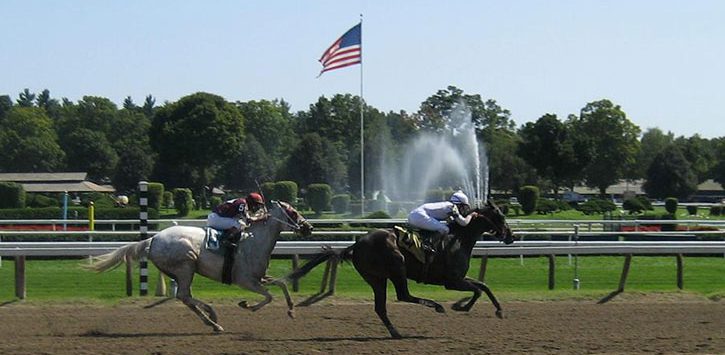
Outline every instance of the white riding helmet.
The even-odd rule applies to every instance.
[[[449,201],[455,204],[464,204],[469,205],[469,198],[460,190],[459,190],[452,194]]]

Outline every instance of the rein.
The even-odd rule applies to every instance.
[[[281,219],[274,216],[271,216],[272,219],[281,223],[293,229],[294,230],[299,230],[300,226],[298,222],[293,220],[289,215],[287,212],[286,208],[283,207],[279,202],[275,202],[279,208],[283,210],[286,219]],[[304,223],[304,218],[303,221]]]

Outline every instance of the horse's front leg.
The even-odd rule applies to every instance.
[[[256,311],[272,301],[273,297],[266,288],[262,285],[260,281],[255,280],[254,282],[250,284],[244,285],[245,288],[253,292],[263,295],[265,298],[264,300],[254,305],[249,305],[247,301],[243,300],[238,303],[241,308],[246,309],[253,311]]]
[[[481,290],[475,285],[466,279],[458,279],[460,280],[450,281],[445,283],[445,288],[451,290],[464,291],[468,291],[473,292],[473,296],[469,298],[464,298],[453,304],[452,309],[456,311],[469,311],[475,303],[481,294]],[[467,300],[469,301],[465,305],[461,305]]]
[[[481,290],[485,292],[496,309],[496,316],[499,318],[503,318],[502,308],[494,295],[488,286],[484,283],[475,279],[470,278],[466,276],[465,280],[471,283]]]
[[[270,276],[266,276],[262,279],[263,284],[272,284],[276,285],[281,288],[285,297],[288,307],[288,315],[291,319],[295,317],[294,312],[294,304],[289,293],[287,286],[283,279],[274,279]]]

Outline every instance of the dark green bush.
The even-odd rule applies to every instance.
[[[62,219],[64,210],[60,207],[46,207],[44,208],[29,208],[7,209],[0,209],[0,219]],[[95,208],[95,219],[128,219],[139,220],[139,208],[133,207],[128,208]],[[88,219],[88,208],[84,207],[68,207],[69,216],[77,216],[77,219]],[[158,219],[159,215],[157,210],[153,209],[148,209],[149,219]]]
[[[641,201],[637,198],[629,198],[623,201],[623,209],[627,211],[631,214],[635,213],[639,213],[644,212],[645,208]]]
[[[212,196],[210,200],[210,205],[212,208],[217,206],[221,204],[223,201],[221,197],[217,196]]]
[[[652,211],[653,209],[653,207],[649,199],[645,196],[639,195],[641,196],[636,196],[635,198],[641,203],[645,210]]]
[[[671,197],[669,197],[665,199],[665,210],[671,214],[675,214],[677,210],[678,206],[678,202],[677,198]]]
[[[174,205],[177,212],[179,216],[187,216],[192,209],[193,205],[192,193],[190,189],[186,188],[176,188],[172,191],[174,199]]]
[[[723,210],[723,206],[721,205],[710,206],[710,215],[713,216],[719,216],[721,215]]]
[[[536,209],[537,203],[539,199],[539,191],[538,187],[534,186],[524,186],[520,188],[518,199],[524,214],[529,215],[533,213]]]
[[[370,219],[388,219],[391,217],[384,211],[374,211],[366,216],[365,218]]]
[[[332,190],[329,184],[310,184],[307,188],[306,198],[307,202],[312,210],[319,215],[325,210],[329,209],[332,196]]]
[[[164,185],[159,182],[148,182],[148,208],[160,209],[164,192]]]
[[[26,206],[29,207],[34,208],[55,207],[59,207],[61,204],[57,198],[50,197],[37,193],[26,193]]]
[[[0,208],[21,208],[25,207],[26,199],[26,195],[25,191],[21,185],[13,182],[0,182]]]
[[[539,198],[536,204],[536,212],[539,214],[547,214],[556,212],[558,208],[557,209],[557,204],[555,201],[547,199]]]
[[[599,199],[592,199],[578,205],[578,210],[587,215],[609,212],[616,210],[616,206],[611,200]]]
[[[296,182],[292,181],[279,181],[274,184],[273,191],[274,199],[288,202],[294,205],[298,204],[297,203],[298,191],[298,186]]]
[[[333,196],[331,200],[332,207],[335,213],[339,214],[348,213],[350,206],[350,200],[351,198],[349,194],[339,194]]]
[[[174,206],[173,201],[173,193],[170,191],[164,191],[162,199],[163,199],[163,204],[164,208],[171,208]]]
[[[698,206],[694,205],[687,205],[686,208],[688,212],[689,215],[697,215],[698,210]]]

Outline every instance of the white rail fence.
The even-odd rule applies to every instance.
[[[682,288],[682,255],[687,254],[725,254],[725,242],[706,241],[650,242],[627,242],[617,241],[609,242],[581,241],[590,237],[623,236],[644,236],[651,237],[662,236],[689,239],[711,236],[723,236],[725,232],[725,220],[519,220],[509,220],[518,241],[512,246],[505,246],[496,242],[478,242],[472,254],[481,258],[479,280],[484,281],[488,257],[520,256],[522,264],[525,256],[549,256],[549,288],[554,289],[555,255],[569,255],[570,261],[578,255],[626,255],[619,292],[623,290],[632,255],[676,255],[678,263],[678,287]],[[69,225],[89,226],[89,220],[1,220],[0,225],[22,228],[26,225],[50,225],[52,230],[0,230],[0,268],[3,256],[15,258],[15,274],[16,294],[17,298],[25,298],[25,257],[30,256],[52,256],[67,257],[100,255],[114,250],[128,242],[93,242],[94,236],[139,236],[138,230],[116,231],[116,225],[131,225],[134,229],[138,227],[140,221],[130,220],[96,220],[95,225],[110,225],[112,230],[76,231],[63,230]],[[311,219],[314,226],[333,228],[340,225],[365,228],[360,230],[334,230],[314,231],[312,236],[342,238],[347,241],[281,241],[273,251],[274,255],[291,256],[294,269],[298,266],[299,256],[318,253],[323,244],[339,250],[352,244],[355,239],[367,233],[374,226],[389,226],[395,224],[406,224],[404,219]],[[88,242],[2,242],[3,236],[44,236],[42,235],[87,237]],[[662,232],[649,232],[637,231],[638,226],[653,224],[677,224],[688,228],[703,226],[715,227],[719,230],[701,230]],[[336,265],[328,264],[325,270],[321,292],[328,286],[323,283],[329,278],[330,291],[334,292]],[[565,237],[569,241],[524,241],[528,237]],[[605,231],[606,226],[634,226],[634,232]],[[176,224],[177,220],[150,220],[149,224],[165,227]],[[205,226],[206,220],[179,220],[185,225]],[[131,296],[130,276],[127,275],[127,292]],[[574,285],[578,288],[578,279],[575,274]],[[127,265],[127,274],[131,272],[131,267]],[[158,232],[150,231],[149,236]],[[293,290],[299,288],[294,283]]]

